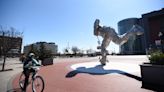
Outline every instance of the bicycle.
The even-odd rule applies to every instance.
[[[31,84],[32,81],[32,91],[35,92],[43,92],[45,86],[43,78],[39,75],[36,73],[38,72],[40,68],[37,66],[33,67],[30,67],[35,71],[31,73],[33,74],[30,74],[29,78],[29,82],[28,85]],[[20,76],[19,81],[19,85],[21,89],[23,89],[25,80],[25,76],[23,72],[22,73]]]

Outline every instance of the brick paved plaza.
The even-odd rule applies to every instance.
[[[54,63],[53,65],[45,66],[40,69],[39,74],[44,78],[45,84],[45,88],[44,92],[151,92],[153,91],[141,88],[141,83],[140,66],[138,66],[144,62],[147,62],[148,60],[146,56],[108,56],[109,64],[108,62],[106,66],[100,66],[100,64],[98,61],[98,57],[92,57],[72,58],[56,58],[54,59]],[[14,69],[11,71],[0,72],[0,77],[2,81],[4,78],[3,84],[1,83],[0,87],[0,91],[3,92],[7,92],[5,91],[11,92],[15,91],[16,92],[21,92],[21,89],[19,88],[18,81],[19,75],[22,70],[22,65],[17,60],[19,59],[15,59],[15,61],[10,60],[11,65],[13,65],[13,67],[9,67]],[[28,91],[26,92],[32,92],[31,87],[32,86],[28,86]],[[9,65],[6,66],[10,66],[10,63]]]

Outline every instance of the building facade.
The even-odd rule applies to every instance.
[[[120,54],[143,54],[145,52],[144,49],[144,45],[141,43],[145,43],[143,41],[144,37],[143,35],[141,36],[135,36],[130,38],[127,43],[124,44],[120,46]],[[133,25],[137,24],[140,25],[141,20],[138,18],[127,18],[129,19],[125,19],[118,22],[118,29],[119,35],[122,35],[127,32],[131,29]]]
[[[19,56],[21,54],[22,44],[22,38],[20,37],[14,37],[0,36],[0,43],[3,43],[3,40],[7,42],[5,42],[7,46],[6,48],[10,50],[8,51],[7,54],[8,57]],[[3,53],[2,48],[3,50],[3,44],[0,44],[0,57]]]
[[[156,11],[155,11],[145,14],[142,15],[142,24],[145,30],[145,49],[147,50],[153,48],[159,48],[163,50],[164,48],[164,7],[163,9]]]
[[[120,35],[121,35],[127,32],[133,26],[131,25],[137,24],[143,27],[144,29],[144,34],[141,36],[137,36],[130,38],[130,40],[126,43],[124,45],[120,46],[120,54],[146,54],[146,50],[147,51],[152,48],[156,48],[161,49],[164,53],[164,7],[163,9],[156,11],[154,11],[149,13],[143,14],[141,18],[130,18],[122,20],[118,22],[118,31]]]
[[[31,47],[31,45],[33,45],[33,46],[36,50],[40,50],[41,44],[43,44],[46,50],[52,51],[51,52],[51,54],[54,55],[58,53],[58,46],[54,43],[50,42],[52,43],[42,42],[38,42],[36,43],[25,46],[24,47],[23,53],[24,52],[26,54],[30,51]]]

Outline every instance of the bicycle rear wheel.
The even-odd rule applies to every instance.
[[[22,72],[19,79],[19,85],[21,89],[23,89],[25,81],[25,76],[23,72]]]
[[[44,86],[44,81],[42,77],[40,76],[36,76],[33,81],[32,84],[32,88],[33,92],[43,92],[44,88],[45,84]]]

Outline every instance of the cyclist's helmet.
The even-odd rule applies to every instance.
[[[33,53],[29,53],[29,57],[32,57],[36,55]]]

